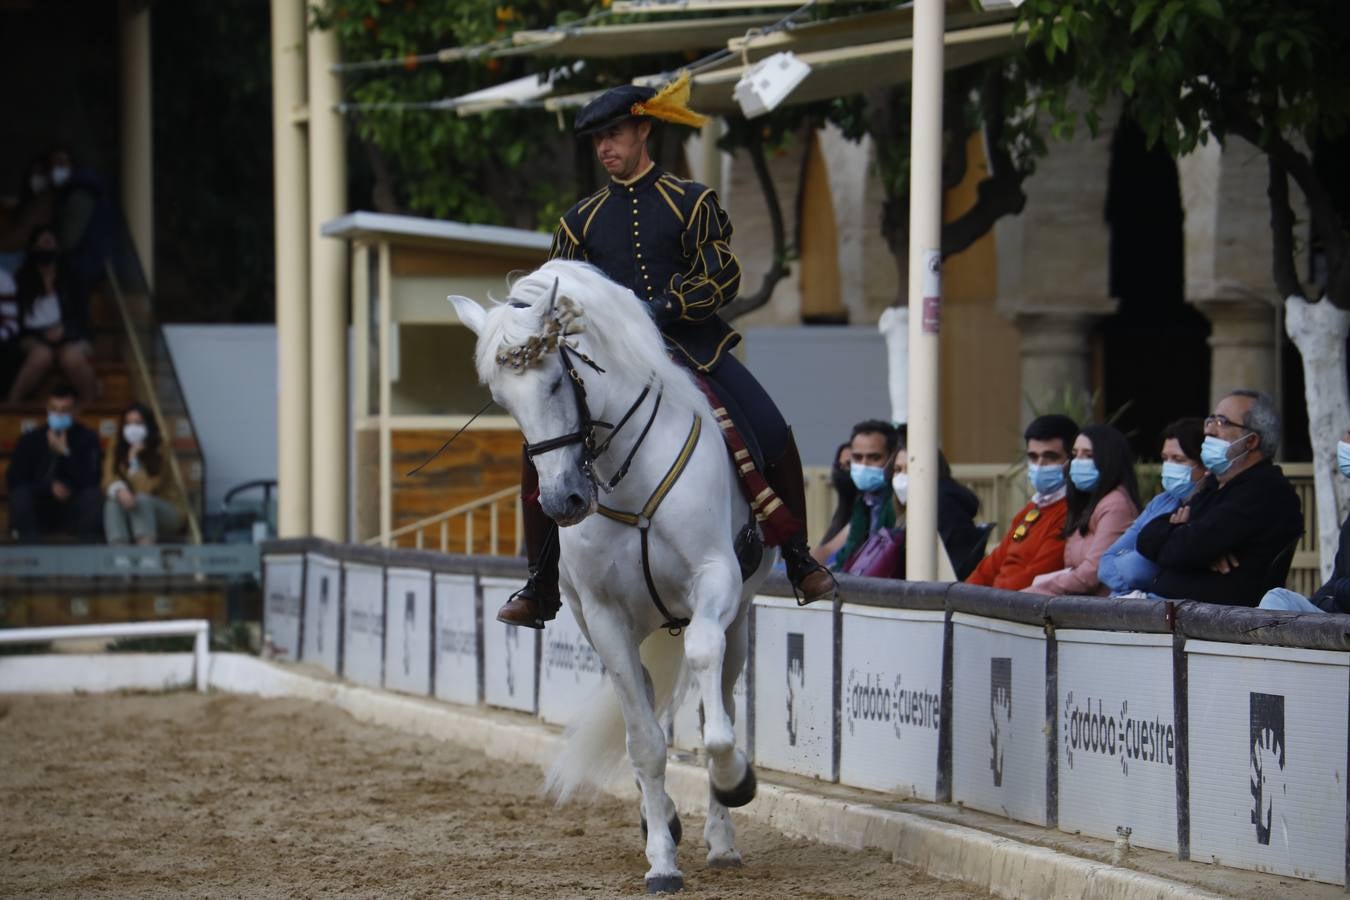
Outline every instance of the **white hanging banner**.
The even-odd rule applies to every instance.
[[[431,618],[431,573],[425,570],[390,568],[386,574],[386,588],[388,616],[385,632],[384,683],[386,688],[422,695],[431,693],[431,637],[433,632]]]
[[[568,605],[564,604],[555,620],[547,624],[542,636],[543,643],[540,669],[539,714],[544,721],[565,726],[598,690],[609,690],[604,681],[604,670],[600,658],[583,633]]]
[[[435,578],[436,636],[435,681],[434,694],[437,699],[467,705],[476,705],[479,700],[479,643],[476,606],[476,583],[473,575],[437,574]]]
[[[276,658],[291,661],[299,659],[300,649],[299,644],[303,597],[303,575],[304,557],[298,554],[280,554],[265,556],[264,577],[264,616],[263,639],[265,651]]]
[[[484,578],[481,582],[483,610],[484,695],[485,703],[531,713],[536,712],[537,649],[540,635],[539,630],[504,624],[496,620],[495,612],[522,583],[517,579],[513,580]]]
[[[833,778],[834,739],[834,654],[833,611],[828,604],[801,608],[791,599],[756,596],[754,650],[755,761],[775,769],[826,779]]]
[[[382,686],[385,624],[384,609],[384,570],[380,567],[356,563],[344,563],[344,611],[343,677],[372,688]]]
[[[337,560],[315,553],[308,553],[306,562],[305,623],[301,660],[317,663],[330,672],[337,673],[339,668],[340,601],[341,565]]]

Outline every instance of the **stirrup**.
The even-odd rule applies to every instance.
[[[504,618],[500,609],[495,619],[504,624],[519,627],[526,627],[541,631],[545,626],[545,620],[542,615],[541,608],[537,595],[534,575],[531,575],[524,586],[511,594],[502,609],[520,599],[534,608],[534,618],[529,622],[515,621]]]
[[[837,598],[838,584],[832,572],[814,559],[804,547],[784,547],[783,554],[789,581],[798,605],[803,606],[815,601],[829,598],[832,602]],[[828,577],[831,585],[828,591],[813,597],[804,597],[799,585],[817,572],[822,572]]]

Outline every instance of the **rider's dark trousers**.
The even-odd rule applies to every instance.
[[[746,423],[752,434],[742,436],[756,442],[766,464],[771,464],[782,457],[789,440],[789,427],[772,399],[756,379],[735,356],[728,353],[723,356],[713,372],[705,376],[735,423]]]

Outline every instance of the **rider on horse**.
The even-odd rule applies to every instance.
[[[800,527],[780,545],[789,578],[805,602],[832,594],[834,578],[810,556],[803,531],[806,515],[802,466],[792,433],[770,397],[730,350],[741,338],[716,313],[737,296],[741,278],[740,264],[729,245],[733,227],[711,188],[670,174],[652,161],[646,145],[654,118],[693,126],[703,121],[686,107],[687,75],[659,93],[649,87],[623,84],[591,100],[577,115],[574,130],[578,136],[591,135],[597,157],[611,177],[605,188],[575,204],[559,221],[549,257],[581,260],[596,266],[612,280],[632,290],[647,306],[672,356],[703,378],[739,428],[748,429],[764,463],[764,478]],[[538,476],[526,454],[522,474],[523,527],[530,572],[529,582],[500,609],[497,618],[504,623],[539,628],[559,611],[557,526],[545,516],[538,502]]]

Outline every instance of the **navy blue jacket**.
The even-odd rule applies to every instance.
[[[649,308],[672,352],[696,370],[711,372],[740,338],[716,313],[738,295],[741,276],[740,265],[729,244],[732,233],[731,222],[710,187],[677,177],[654,165],[628,184],[615,181],[576,204],[560,219],[549,257],[580,260],[596,266],[614,281],[632,290]]]
[[[1342,525],[1338,550],[1330,579],[1312,596],[1311,601],[1327,612],[1350,613],[1350,516]]]

